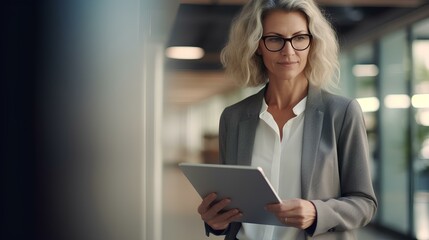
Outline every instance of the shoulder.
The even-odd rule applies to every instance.
[[[310,122],[315,121],[314,117],[322,114],[325,121],[324,124],[332,124],[336,130],[340,130],[345,126],[349,126],[364,125],[363,114],[359,104],[355,99],[350,98],[331,93],[324,90],[318,89],[313,89],[309,92],[306,110],[306,117],[308,117]],[[316,115],[313,113],[319,113]]]
[[[325,106],[330,107],[335,107],[346,108],[353,100],[353,99],[343,96],[334,94],[326,91],[322,89],[321,93],[322,99]]]
[[[354,99],[342,96],[337,95],[323,91],[321,95],[323,99],[324,111],[325,120],[327,120],[333,124],[337,137],[344,136],[350,136],[356,133],[360,136],[364,135],[366,131],[364,116],[359,103]]]
[[[264,88],[257,93],[250,96],[240,101],[225,108],[222,114],[222,116],[236,116],[236,117],[253,115],[259,113],[262,103],[263,96],[264,92]]]
[[[321,93],[322,101],[326,112],[331,113],[337,113],[344,116],[345,115],[361,115],[361,108],[358,102],[354,99],[338,95],[322,90]]]
[[[257,95],[258,94],[255,94],[248,97],[225,108],[225,111],[230,112],[241,111],[246,109],[254,103],[256,99]]]

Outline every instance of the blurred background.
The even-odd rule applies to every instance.
[[[2,46],[2,146],[1,150],[2,220],[1,239],[142,239],[146,240],[175,239],[205,239],[203,225],[196,211],[200,198],[176,166],[180,162],[216,163],[218,156],[217,138],[219,117],[222,109],[259,90],[250,88],[242,89],[225,77],[219,59],[219,54],[227,39],[231,22],[246,0],[151,0],[38,1],[23,0],[7,3],[1,8]],[[341,84],[339,94],[358,99],[364,112],[371,152],[371,171],[379,205],[378,213],[369,226],[359,231],[359,239],[429,239],[429,1],[423,0],[316,0],[336,29],[341,47]],[[223,239],[212,235],[209,239]]]
[[[429,239],[429,50],[429,1],[359,0],[340,1],[336,0],[318,0],[319,4],[337,31],[341,47],[341,87],[339,94],[358,99],[364,112],[371,152],[371,167],[374,186],[379,200],[378,212],[369,229],[361,233],[360,239],[372,239],[366,232],[385,234],[373,236],[373,239]],[[219,53],[227,40],[230,23],[246,0],[226,1],[182,0],[170,32],[166,39],[165,79],[164,140],[164,196],[169,196],[164,203],[163,236],[172,239],[181,229],[183,236],[202,236],[202,232],[192,235],[185,235],[191,227],[193,233],[201,225],[194,210],[199,201],[198,197],[193,205],[189,203],[189,197],[182,203],[184,196],[196,196],[178,171],[175,164],[182,161],[213,162],[217,160],[217,130],[219,117],[223,108],[249,95],[258,89],[238,89],[230,79],[225,79],[219,59]],[[204,53],[192,60],[169,55],[174,47],[199,47]],[[193,224],[179,221],[186,219],[174,209],[184,209],[188,205],[194,220]],[[179,180],[184,183],[178,185]]]

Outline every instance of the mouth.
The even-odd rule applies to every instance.
[[[284,61],[282,62],[278,62],[278,64],[285,66],[289,66],[299,63],[296,61]]]

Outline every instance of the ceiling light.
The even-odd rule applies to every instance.
[[[168,47],[166,50],[166,55],[168,58],[177,59],[189,59],[187,60],[196,59],[201,59],[204,55],[204,51],[203,49],[198,47],[182,46],[175,46],[173,47]]]
[[[379,71],[378,67],[374,64],[356,64],[358,65],[354,65],[352,70],[355,77],[373,77],[378,75]]]

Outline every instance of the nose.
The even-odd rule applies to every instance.
[[[280,52],[284,55],[293,55],[295,54],[295,50],[292,46],[292,44],[290,40],[288,41],[286,41],[284,46],[281,50]]]

